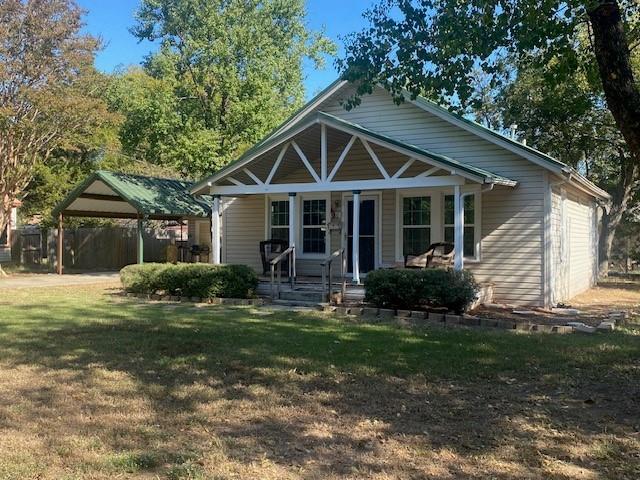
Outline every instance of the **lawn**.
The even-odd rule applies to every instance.
[[[612,334],[586,335],[519,334],[501,331],[430,329],[410,331],[387,325],[357,325],[312,314],[238,307],[151,304],[117,296],[115,285],[4,290],[0,299],[0,479],[153,478],[185,479],[480,478],[636,479],[640,477],[640,326],[636,324]],[[624,286],[640,302],[638,285]]]

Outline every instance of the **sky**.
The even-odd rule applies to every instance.
[[[140,63],[146,54],[153,50],[154,45],[147,42],[140,43],[129,31],[134,22],[134,16],[139,0],[77,0],[80,6],[87,11],[85,31],[101,37],[106,46],[97,56],[96,65],[101,71],[110,72],[117,68]],[[352,32],[360,30],[366,24],[361,14],[372,4],[372,0],[306,0],[308,26],[314,30],[325,29],[326,35],[334,41],[342,52],[342,44],[340,37]],[[316,70],[311,63],[305,65],[305,85],[308,99],[331,83],[337,76],[332,59],[328,58],[324,70]]]

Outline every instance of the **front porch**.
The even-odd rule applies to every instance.
[[[315,113],[294,129],[276,135],[212,177],[206,184],[194,186],[193,193],[212,194],[212,263],[246,263],[264,275],[267,282],[276,285],[276,278],[271,280],[271,268],[276,274],[287,262],[286,272],[295,278],[313,278],[322,285],[327,285],[327,263],[337,255],[342,257],[340,267],[332,271],[343,273],[350,285],[359,286],[367,272],[375,269],[402,267],[407,255],[421,255],[435,242],[453,243],[453,268],[460,270],[466,263],[479,263],[482,231],[482,195],[492,189],[509,191],[516,185],[514,181],[382,135],[324,113]],[[282,249],[269,259],[269,267],[260,260],[259,243],[266,240],[281,240]]]

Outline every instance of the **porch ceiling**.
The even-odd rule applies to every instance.
[[[293,127],[250,151],[237,161],[220,171],[211,178],[208,185],[200,183],[192,189],[193,193],[210,193],[226,195],[296,191],[316,191],[362,189],[380,189],[459,185],[468,181],[509,186],[518,185],[513,180],[397,140],[322,112],[317,112],[299,125]]]

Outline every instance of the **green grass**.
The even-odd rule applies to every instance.
[[[445,450],[456,452],[448,469],[468,463],[478,475],[511,477],[504,462],[515,462],[526,474],[554,477],[568,474],[558,462],[569,462],[604,476],[612,467],[617,479],[640,472],[639,458],[620,463],[621,456],[637,445],[626,443],[634,426],[631,412],[638,403],[640,331],[634,326],[610,334],[586,335],[520,334],[499,331],[432,329],[404,330],[391,325],[355,324],[324,316],[252,308],[149,304],[113,295],[116,291],[90,287],[69,289],[15,290],[0,298],[0,392],[0,436],[14,441],[0,442],[0,478],[49,478],[74,477],[109,478],[115,472],[129,477],[170,478],[227,478],[235,475],[268,478],[303,478],[310,471],[325,479],[388,474],[403,477],[437,471],[435,453]],[[379,434],[387,440],[372,452],[360,445]],[[32,441],[31,433],[45,430],[49,442]],[[541,441],[548,441],[547,460],[540,459]],[[337,442],[339,449],[325,454],[326,442]],[[593,454],[570,451],[578,443]],[[356,470],[340,474],[344,461]],[[404,449],[419,460],[403,461]],[[585,399],[595,399],[595,406],[585,411]],[[512,424],[517,417],[529,427]],[[609,422],[607,431],[599,423]]]

